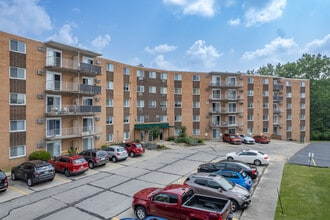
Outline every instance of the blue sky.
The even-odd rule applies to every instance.
[[[269,64],[295,62],[305,53],[330,56],[330,1],[324,0],[179,0],[28,0],[0,0],[0,30],[6,32],[45,42],[51,40],[101,53],[104,58],[132,65],[142,64],[146,67],[168,70],[207,72],[211,71],[244,72]]]

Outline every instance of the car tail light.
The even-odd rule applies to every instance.
[[[267,160],[268,160],[268,156],[264,156],[264,159]]]
[[[118,152],[115,154],[118,156],[120,156],[120,153]]]
[[[255,175],[256,174],[256,170],[254,168],[251,173],[253,174],[251,175]]]
[[[99,158],[95,158],[95,161],[98,162],[99,160]]]

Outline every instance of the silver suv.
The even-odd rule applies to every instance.
[[[249,192],[243,187],[234,183],[219,175],[212,173],[195,173],[188,176],[184,183],[185,184],[190,186],[196,194],[200,194],[209,196],[226,198],[232,200],[232,211],[236,211],[238,209],[244,209],[248,207],[251,202],[251,197]]]
[[[108,153],[109,160],[116,162],[122,160],[126,160],[128,156],[128,154],[124,147],[115,145],[111,145],[113,146],[109,146],[102,149]]]

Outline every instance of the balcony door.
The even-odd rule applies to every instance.
[[[61,66],[61,59],[62,55],[60,51],[52,50],[54,49],[47,48],[46,67],[47,66]]]
[[[87,118],[83,118],[83,132],[88,132],[88,134],[92,135],[94,131],[94,119],[91,117]]]
[[[62,83],[61,78],[62,78],[60,73],[52,72],[48,72],[47,70],[46,81],[46,90],[52,90],[61,91],[62,85]]]
[[[51,118],[53,119],[47,119],[46,128],[46,133],[47,137],[58,136],[62,135],[61,134],[61,119]]]

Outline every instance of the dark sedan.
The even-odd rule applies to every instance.
[[[5,173],[1,170],[0,171],[0,192],[6,191],[8,187],[8,179]]]

